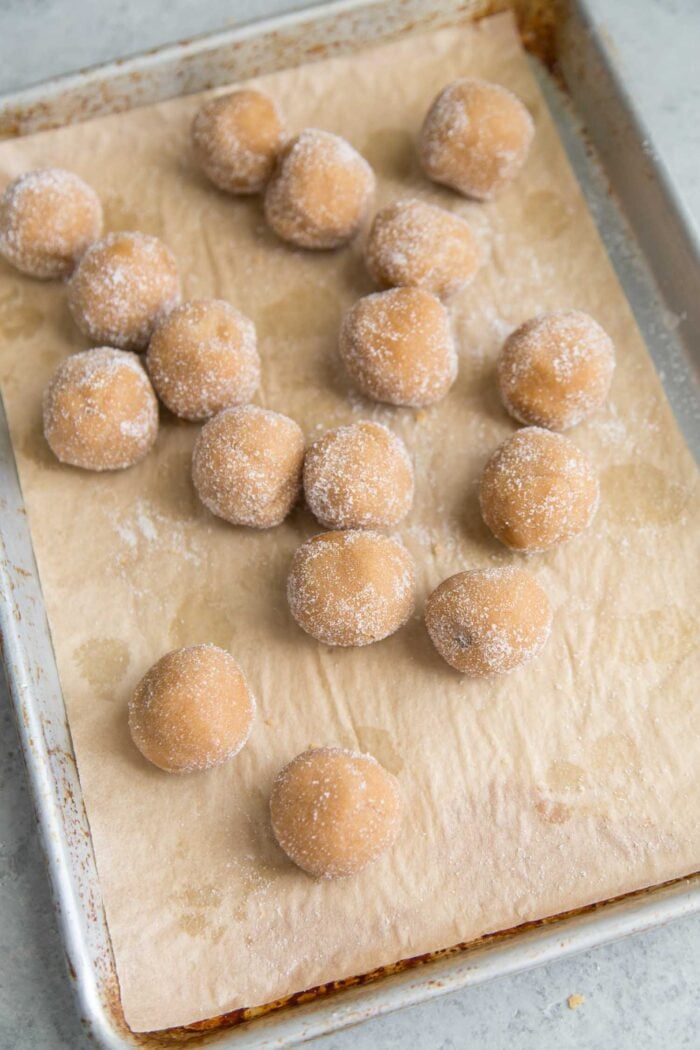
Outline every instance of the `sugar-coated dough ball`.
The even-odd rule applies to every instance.
[[[520,421],[554,430],[565,430],[586,418],[604,403],[609,391],[615,364],[613,341],[593,318],[581,311],[559,311],[540,315],[526,322],[510,335],[503,348],[498,367],[499,383],[503,402],[510,414]]]
[[[262,191],[273,172],[278,154],[284,139],[283,123],[275,104],[270,98],[258,90],[244,89],[221,95],[204,103],[194,118],[192,129],[192,142],[195,159],[210,181],[222,190],[236,194],[252,194]]]
[[[180,300],[180,280],[174,255],[158,238],[137,232],[119,232],[108,235],[85,252],[69,284],[68,302],[76,324],[92,340],[131,350],[139,350],[146,347],[155,326]]]
[[[364,296],[348,311],[341,326],[339,352],[348,374],[363,394],[372,399],[397,405],[424,406],[437,402],[446,395],[456,378],[458,362],[448,314],[441,302],[429,292],[422,288],[402,287]]]
[[[431,593],[426,603],[425,620],[431,640],[444,660],[461,673],[474,677],[508,672],[532,659],[540,652],[550,633],[552,616],[550,604],[546,594],[531,574],[519,567],[505,567],[458,573],[445,580]]]
[[[375,216],[365,249],[365,259],[369,272],[376,284],[383,288],[397,286],[416,286],[424,288],[445,299],[471,283],[483,259],[480,246],[469,224],[462,218],[446,210],[417,199],[404,199],[381,209]]]
[[[589,526],[596,512],[599,500],[599,483],[592,465],[584,453],[566,437],[541,428],[530,427],[519,430],[499,447],[489,460],[481,476],[479,496],[483,520],[498,539],[512,549],[530,552],[543,551],[577,535]]]
[[[173,310],[158,324],[150,341],[147,356],[147,366],[156,392],[168,408],[178,416],[191,420],[207,419],[226,408],[249,402],[260,382],[260,365],[254,323],[230,304],[222,300],[204,299],[186,302]]]
[[[313,876],[327,878],[347,877],[358,873],[387,850],[396,840],[401,824],[402,803],[397,779],[369,755],[338,748],[325,747],[309,750],[299,755],[280,771],[273,785],[270,802],[272,828],[279,845],[295,864]]]
[[[252,405],[246,405],[224,410],[208,422],[202,429],[194,448],[192,468],[193,482],[200,499],[212,513],[233,524],[261,528],[277,526],[287,517],[300,493],[304,453],[304,436],[296,422],[281,414]]]
[[[55,168],[36,170],[23,174],[10,183],[0,198],[0,254],[12,265],[25,274],[44,279],[65,277],[70,274],[88,246],[100,236],[103,218],[101,203],[94,190],[79,177],[71,172]]]
[[[134,742],[146,759],[167,772],[184,773],[205,770],[234,758],[247,741],[254,719],[255,701],[238,664],[229,653],[210,643],[172,650],[156,662],[139,683],[129,705],[129,728]]]
[[[362,421],[328,431],[309,447],[305,457],[303,479],[305,497],[309,508],[322,525],[332,529],[380,528],[394,526],[407,514],[412,502],[414,487],[413,467],[405,445],[390,429],[376,422]]]
[[[415,573],[412,557],[400,542],[377,532],[357,530],[324,533],[313,537],[297,549],[292,561],[287,592],[291,611],[298,624],[315,639],[328,645],[359,646],[379,641],[398,630],[409,618],[414,609]]]
[[[469,197],[481,200],[489,200],[517,175],[525,162],[534,133],[533,121],[526,107],[511,91],[500,85],[479,79],[465,78],[454,81],[443,89],[431,105],[421,131],[419,149],[422,165],[427,175],[435,181],[446,185]]]
[[[106,347],[75,353],[60,364],[45,392],[43,402],[43,424],[45,437],[52,451],[61,462],[86,469],[100,471],[127,468],[143,458],[155,442],[158,426],[158,404],[150,382],[139,358],[134,354]]]
[[[277,168],[267,188],[265,199],[265,211],[268,223],[279,237],[299,247],[310,249],[332,249],[347,243],[357,232],[368,210],[375,187],[375,179],[371,168],[364,158],[344,139],[326,131],[311,128],[303,131],[289,142],[281,153]]]

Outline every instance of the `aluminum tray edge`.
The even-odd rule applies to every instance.
[[[116,977],[81,793],[25,514],[4,415],[0,411],[0,471],[3,487],[0,581],[0,622],[7,675],[46,854],[71,977],[84,1025],[94,1040],[107,1050],[166,1045],[160,1036],[132,1036],[120,1018]],[[449,0],[436,11],[428,0],[388,3],[377,0],[343,0],[255,24],[56,81],[0,100],[0,133],[19,133],[150,102],[308,60],[315,40],[324,55],[378,43],[403,32],[435,29],[507,5]],[[650,892],[641,900],[624,901],[528,933],[371,984],[255,1021],[243,1027],[192,1036],[190,1043],[237,1047],[275,1047],[288,1046],[433,997],[582,950],[700,910],[700,880],[696,878]],[[649,340],[657,361],[666,361],[674,340]],[[644,275],[624,278],[625,289],[644,299]],[[615,223],[615,206],[606,198],[596,216]],[[570,5],[569,33],[585,10],[585,3]],[[564,125],[565,145],[576,151],[576,132]],[[589,202],[598,200],[601,190],[592,177],[587,188]],[[642,316],[635,310],[648,339],[652,313]],[[581,147],[580,165],[572,157],[578,175],[587,162]],[[625,270],[626,252],[620,252],[618,271]],[[620,225],[615,237],[624,238],[627,232]],[[614,258],[616,244],[605,238]],[[547,102],[557,105],[553,90]],[[661,307],[657,296],[651,309]]]

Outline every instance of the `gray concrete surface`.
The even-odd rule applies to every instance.
[[[461,992],[312,1043],[321,1050],[362,1050],[406,1047],[424,1050],[568,1050],[673,1050],[700,1047],[700,915],[560,962]],[[4,693],[0,687],[0,1050],[84,1050],[88,1047],[73,1011],[57,929],[16,738]],[[281,0],[145,0],[0,0],[0,93],[82,67],[303,4]],[[700,79],[696,57],[700,48],[700,2],[692,0],[590,0],[614,42],[651,138],[666,162],[681,195],[700,225]],[[576,1010],[567,1005],[570,994],[586,999]]]

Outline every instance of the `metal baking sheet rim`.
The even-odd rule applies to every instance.
[[[164,1046],[185,1040],[190,1044],[269,1048],[290,1045],[495,977],[522,970],[700,911],[700,876],[694,876],[495,940],[358,987],[354,987],[230,1028],[135,1035],[128,1030],[121,1014],[117,978],[101,898],[90,837],[34,555],[4,412],[0,405],[0,474],[2,481],[0,548],[0,630],[5,668],[49,871],[71,979],[83,1025],[99,1046],[115,1050],[131,1046]],[[326,54],[339,53],[407,33],[450,25],[507,7],[479,0],[450,0],[437,10],[427,0],[387,3],[377,0],[345,0],[265,21],[41,85],[0,101],[0,133],[27,131],[55,124],[47,115],[62,116],[61,123],[197,90]],[[88,110],[79,103],[92,93],[97,99]],[[215,56],[214,67],[206,77],[208,59]],[[580,3],[568,15],[581,16]],[[669,185],[661,172],[661,190]]]

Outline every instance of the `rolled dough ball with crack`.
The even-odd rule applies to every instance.
[[[397,435],[381,424],[369,421],[363,421],[328,431],[309,447],[305,457],[303,479],[306,501],[310,509],[323,526],[334,529],[393,527],[407,514],[412,502],[414,487],[413,467],[405,445]]]
[[[506,341],[499,360],[498,373],[502,400],[509,413],[520,421],[554,430],[564,430],[585,419],[604,403],[609,391],[615,365],[615,355],[612,340],[593,318],[581,311],[560,311],[540,315],[526,322],[513,332]]]
[[[257,90],[245,89],[221,95],[205,102],[194,118],[191,135],[194,155],[199,166],[212,183],[222,190],[235,194],[253,194],[262,191],[271,176],[284,139],[284,127],[275,103],[268,96]]]
[[[304,453],[304,436],[296,422],[281,414],[252,405],[247,405],[224,410],[202,427],[194,448],[192,468],[193,483],[200,499],[212,513],[233,524],[261,528],[269,528],[280,524],[290,512],[300,493]]]
[[[481,265],[482,255],[479,244],[469,224],[462,218],[446,210],[417,199],[404,199],[389,205],[378,212],[374,218],[365,249],[365,259],[370,275],[379,287],[415,286],[427,289],[442,298],[447,298],[470,283]]]
[[[295,864],[311,875],[324,878],[346,877],[357,874],[387,851],[397,838],[400,829],[402,806],[398,780],[369,755],[338,748],[324,747],[309,750],[299,755],[280,771],[273,785],[270,802],[272,828],[279,845]]]
[[[109,344],[123,349],[138,350],[145,348],[157,323],[180,302],[180,279],[174,257],[164,243],[155,237],[136,232],[111,233],[90,247],[83,256],[68,285],[68,303],[75,322],[83,333],[96,342]]]
[[[419,152],[424,170],[430,178],[476,200],[489,200],[518,175],[526,159],[534,133],[534,124],[529,112],[517,96],[501,85],[474,78],[461,78],[445,87],[431,105],[420,133]]]
[[[68,276],[90,244],[100,236],[103,218],[101,203],[94,190],[77,175],[61,168],[31,170],[12,181],[0,197],[0,254],[18,270],[31,276],[46,279]]]
[[[552,616],[550,604],[546,594],[531,574],[518,566],[457,573],[445,580],[432,592],[427,601],[425,615],[426,626],[434,646],[447,663],[464,674],[475,677],[508,672],[534,658],[544,646],[550,633]]]
[[[226,408],[249,402],[260,382],[260,361],[257,349],[255,327],[252,321],[227,302],[212,299],[190,301],[178,306],[158,324],[149,343],[147,365],[155,390],[168,408],[178,416],[191,420],[204,420]]]
[[[415,601],[415,571],[411,555],[399,541],[373,531],[350,530],[324,533],[313,537],[296,550],[292,561],[287,590],[290,609],[299,626],[317,640],[329,645],[344,646],[361,646],[382,640],[400,628],[413,612]]]
[[[593,519],[599,502],[599,483],[592,465],[586,455],[567,437],[541,428],[530,427],[519,430],[498,448],[487,463],[480,481],[479,500],[484,521],[498,539],[511,549],[529,552],[544,551],[574,537],[586,529]]]
[[[129,728],[133,741],[147,760],[167,772],[185,773],[205,770],[232,759],[246,743],[253,723],[255,703],[239,665],[229,653],[210,643],[172,650],[156,662],[139,683],[129,705]]]
[[[86,469],[100,471],[126,468],[140,461],[149,451],[156,439],[158,426],[158,403],[140,358],[133,354],[106,347],[81,352],[68,357],[57,369],[45,392],[43,400],[43,426],[46,439],[52,451],[61,462]]]
[[[425,406],[439,401],[446,395],[456,378],[458,362],[448,314],[441,302],[426,289],[406,287],[392,289],[363,297],[348,311],[341,326],[339,352],[349,376],[366,397],[396,405]]]
[[[372,169],[363,157],[344,139],[327,131],[311,128],[303,131],[286,145],[280,156],[276,171],[268,185],[265,197],[265,212],[268,223],[280,238],[301,248],[314,249],[332,249],[344,245],[356,234],[367,212],[374,192],[375,180]]]

